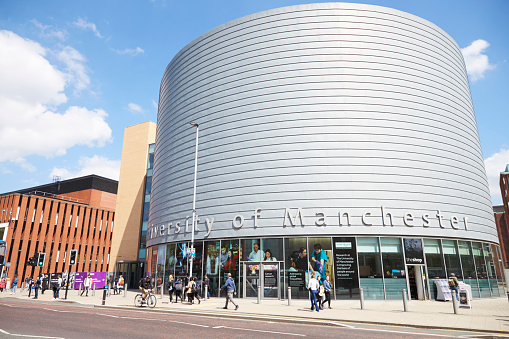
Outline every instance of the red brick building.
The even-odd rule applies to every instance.
[[[118,182],[113,180],[94,175],[86,176],[8,193],[0,195],[0,240],[6,240],[7,249],[5,262],[10,264],[6,275],[12,279],[16,273],[19,279],[18,286],[26,276],[40,275],[42,273],[55,273],[64,272],[69,269],[67,258],[71,249],[76,249],[78,254],[77,263],[70,272],[103,272],[108,270],[109,257],[114,219]],[[40,268],[25,265],[29,258],[40,252],[46,253],[44,267]]]
[[[501,250],[504,267],[508,268],[509,266],[509,199],[509,165],[507,165],[505,171],[500,173],[500,185],[502,197],[503,205],[501,206],[494,206],[495,219],[499,236]]]

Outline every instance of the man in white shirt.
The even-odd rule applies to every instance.
[[[310,280],[309,278],[308,288],[310,292],[311,302],[311,310],[315,310],[319,313],[319,307],[317,303],[316,296],[317,292],[319,288],[319,284],[316,278],[314,272],[313,274],[312,272]]]
[[[249,255],[249,260],[252,261],[258,261],[258,262],[262,261],[262,251],[259,250],[259,246],[258,243],[254,243],[253,246],[253,250]]]
[[[88,295],[89,290],[92,285],[93,281],[90,275],[91,274],[88,274],[84,281],[83,286],[84,286],[84,290],[82,291],[81,296],[82,296],[85,291],[87,297]]]

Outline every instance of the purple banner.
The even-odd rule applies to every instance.
[[[75,276],[74,287],[74,289],[79,289],[80,285],[83,284],[84,281],[88,273],[91,277],[93,281],[93,283],[91,287],[93,289],[95,285],[96,290],[97,289],[103,289],[106,284],[107,276],[107,272],[77,272]]]

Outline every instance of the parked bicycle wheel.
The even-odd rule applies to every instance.
[[[141,294],[137,294],[135,297],[134,301],[134,305],[137,307],[141,307],[142,305],[142,296]]]
[[[154,308],[156,306],[157,300],[155,295],[151,294],[150,296],[149,294],[148,301],[148,305],[150,308]]]

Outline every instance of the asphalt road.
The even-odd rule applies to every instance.
[[[410,339],[419,338],[454,338],[457,333],[435,333],[425,330],[376,326],[361,328],[347,324],[337,324],[327,325],[299,323],[275,322],[267,318],[255,319],[222,318],[209,314],[205,315],[177,314],[170,312],[153,312],[147,309],[115,309],[97,308],[59,302],[45,303],[3,299],[0,303],[0,338],[12,338],[21,336],[31,338],[143,338],[222,338],[264,338],[372,338]],[[475,337],[470,333],[469,338]]]

